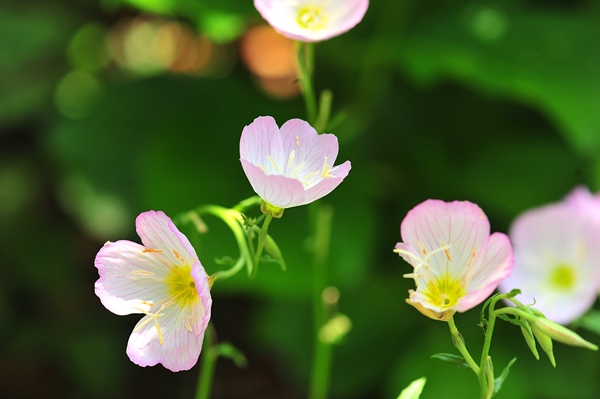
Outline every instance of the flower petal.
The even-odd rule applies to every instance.
[[[302,171],[305,173],[300,173],[300,176],[308,174],[323,168],[325,157],[327,157],[327,165],[333,166],[337,157],[339,145],[336,136],[332,134],[326,134],[318,135],[316,131],[308,122],[298,119],[290,119],[281,126],[280,132],[285,156],[284,162],[288,164],[289,156],[294,150],[294,158],[290,165],[289,169],[293,171],[303,162]]]
[[[368,7],[368,0],[331,0],[327,2],[321,2],[317,0],[301,0],[293,2],[289,2],[278,0],[255,0],[254,5],[263,17],[276,31],[289,38],[306,42],[322,41],[339,35],[349,30],[361,21]],[[310,5],[321,6],[324,10],[327,20],[325,26],[320,29],[308,29],[304,28],[298,23],[299,15],[299,8],[304,5]]]
[[[186,326],[187,315],[191,314],[190,306],[183,308],[175,306],[163,310],[164,315],[156,320],[159,324],[164,344],[161,345],[158,330],[154,320],[148,320],[150,316],[144,316],[137,324],[129,339],[126,351],[131,361],[143,367],[148,366],[153,366],[160,363],[166,368],[173,371],[189,370],[195,365],[201,352],[204,334],[196,334]]]
[[[240,158],[254,165],[263,167],[269,174],[283,174],[283,171],[278,170],[279,166],[284,164],[287,159],[287,154],[284,154],[282,144],[279,128],[275,120],[269,116],[263,116],[255,119],[251,124],[244,127],[240,142]],[[272,161],[268,158],[271,157]]]
[[[574,208],[571,203],[563,202],[534,209],[519,215],[510,228],[510,234],[515,250],[515,267],[512,275],[500,284],[500,291],[507,292],[514,288],[521,289],[522,302],[535,305],[549,319],[562,324],[568,324],[589,309],[596,299],[600,280],[598,264],[600,264],[600,233],[593,219],[584,218],[578,209]],[[572,275],[571,286],[559,287],[552,280],[556,267],[561,265],[571,267]]]
[[[477,250],[483,243],[489,235],[490,228],[488,219],[478,205],[465,201],[456,201],[448,203],[440,200],[427,200],[410,210],[401,225],[401,234],[403,241],[421,253],[423,257],[429,257],[430,266],[438,273],[443,273],[447,271],[456,276],[461,275],[461,269],[467,265],[472,256],[473,249]]]
[[[265,201],[274,206],[282,208],[287,208],[297,206],[304,203],[305,192],[302,184],[298,180],[277,175],[266,175],[264,171],[258,167],[253,165],[242,158],[242,166],[255,192]]]
[[[461,299],[457,307],[457,311],[463,312],[476,306],[490,296],[497,287],[499,283],[510,275],[513,269],[514,263],[513,250],[510,241],[506,235],[502,233],[493,233],[480,249],[480,253],[469,267],[473,268],[472,275],[469,276],[470,282],[467,288],[467,295]]]
[[[186,263],[192,265],[198,258],[194,249],[185,235],[180,232],[173,223],[170,218],[161,211],[148,211],[140,214],[136,220],[136,230],[146,248],[163,250],[162,254],[174,265],[182,264]]]
[[[328,173],[333,177],[325,178],[314,186],[306,190],[304,200],[302,204],[306,204],[319,199],[327,195],[335,189],[344,179],[348,174],[351,168],[351,161],[347,161],[333,169]]]
[[[203,333],[206,329],[211,316],[212,298],[210,292],[210,287],[208,281],[208,276],[205,270],[202,266],[199,261],[192,266],[191,274],[194,281],[200,302],[192,307],[192,324],[193,330],[196,335]]]
[[[129,241],[119,241],[112,243],[108,243],[100,250],[95,259],[95,265],[98,270],[100,277],[95,284],[95,291],[104,306],[110,311],[119,315],[124,315],[134,313],[142,313],[150,309],[154,301],[159,301],[166,297],[166,289],[163,281],[169,270],[165,263],[165,258],[159,253],[147,252],[143,246]]]

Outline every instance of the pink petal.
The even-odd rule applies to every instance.
[[[104,306],[110,311],[119,315],[123,315],[148,311],[152,305],[152,301],[161,301],[167,294],[163,281],[169,270],[161,253],[145,252],[144,246],[128,241],[119,241],[112,243],[108,243],[100,250],[95,259],[95,264],[101,277],[95,284],[95,291]]]
[[[242,166],[254,190],[259,196],[270,204],[277,207],[286,208],[300,205],[304,203],[305,192],[302,184],[298,180],[277,175],[266,175],[263,170],[242,159]]]
[[[145,316],[136,326],[129,339],[126,351],[131,361],[143,367],[148,366],[153,366],[160,363],[166,368],[174,372],[191,369],[197,363],[202,347],[204,333],[197,334],[189,331],[185,323],[187,317],[192,311],[191,307],[181,308],[176,305],[164,310],[164,315],[158,319],[163,338],[164,345],[160,345],[159,335],[155,323],[151,321],[140,327],[146,321],[149,316]],[[197,306],[202,306],[199,301]]]
[[[195,284],[201,304],[192,308],[193,315],[192,319],[196,322],[192,324],[193,326],[193,330],[196,335],[203,333],[206,329],[211,316],[212,298],[210,292],[210,287],[208,283],[208,276],[205,270],[202,266],[199,261],[192,266],[191,274]]]
[[[306,204],[322,198],[334,190],[344,179],[348,174],[351,168],[350,160],[346,162],[332,169],[329,174],[334,177],[325,178],[314,186],[306,190],[304,200],[302,204]]]
[[[550,319],[558,323],[567,324],[584,314],[596,300],[600,283],[600,245],[600,233],[595,223],[581,215],[580,210],[574,208],[572,203],[567,202],[548,205],[528,211],[518,216],[511,227],[510,232],[515,251],[515,267],[512,275],[500,283],[500,292],[507,292],[514,288],[519,288],[522,292],[519,299],[525,304],[532,304]],[[561,263],[571,265],[576,273],[574,287],[567,289],[560,289],[551,284],[553,268]]]
[[[294,150],[295,154],[293,165],[290,169],[294,170],[301,162],[305,162],[302,170],[307,174],[322,169],[325,157],[327,157],[327,163],[331,166],[333,166],[337,157],[339,145],[336,136],[331,134],[326,134],[318,135],[316,131],[308,122],[298,119],[291,119],[283,124],[280,130],[283,144],[283,150],[286,164],[290,153]]]
[[[316,30],[303,29],[296,21],[298,17],[297,12],[297,5],[307,4],[311,2],[299,2],[287,3],[281,0],[255,0],[254,5],[263,17],[277,31],[283,35],[294,40],[298,40],[307,42],[322,41],[339,35],[349,30],[361,21],[368,7],[368,0],[332,0],[326,3],[326,7],[329,12],[329,25],[322,29]]]
[[[446,272],[440,268],[449,268],[452,275],[461,275],[459,270],[467,265],[472,255],[473,248],[478,249],[488,237],[490,229],[488,219],[480,208],[475,204],[465,201],[456,201],[448,203],[440,200],[427,200],[409,211],[401,225],[401,234],[403,241],[425,256],[430,255],[429,264],[439,272]],[[442,248],[448,247],[447,251]]]
[[[136,220],[136,230],[146,248],[152,248],[162,250],[165,257],[170,260],[171,264],[177,265],[185,263],[192,265],[198,258],[194,249],[185,235],[181,234],[169,217],[165,215],[162,211],[148,211],[140,214]]]
[[[280,132],[276,122],[272,117],[268,116],[256,118],[251,124],[244,127],[240,142],[240,158],[254,165],[261,165],[272,174],[277,173],[272,163],[268,158],[269,154],[277,165],[283,165],[288,155],[283,153],[283,149]]]
[[[502,233],[493,233],[486,241],[480,249],[480,254],[476,256],[472,263],[469,267],[474,268],[470,283],[467,289],[467,295],[461,299],[457,307],[458,312],[463,312],[474,307],[488,298],[497,287],[499,283],[510,275],[513,269],[514,264],[513,251],[510,241],[506,235]]]

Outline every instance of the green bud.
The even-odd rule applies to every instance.
[[[530,326],[526,320],[522,320],[522,323],[520,324],[522,333],[529,348],[532,353],[537,360],[539,360],[539,353],[538,353],[535,341],[532,330]]]
[[[553,353],[553,348],[552,339],[547,335],[540,331],[536,327],[534,323],[532,326],[532,330],[540,345],[544,351],[547,355],[553,367],[557,367]]]
[[[278,246],[271,236],[267,235],[265,240],[264,249],[267,254],[274,260],[281,265],[282,270],[286,271],[286,265],[284,259],[280,250]]]
[[[594,351],[598,350],[598,346],[587,341],[574,332],[559,324],[551,321],[549,319],[540,317],[533,321],[532,326],[534,333],[537,331],[540,333],[545,335],[556,341],[569,345],[583,347]]]

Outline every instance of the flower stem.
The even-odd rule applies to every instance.
[[[266,241],[268,229],[270,223],[273,218],[271,212],[267,213],[258,237],[258,242],[256,251],[254,254],[254,264],[252,276],[254,277],[257,273],[259,261]]]
[[[306,43],[297,41],[296,43],[297,65],[299,82],[306,105],[308,121],[312,126],[316,122],[317,116],[317,107],[316,100],[313,88],[312,78],[312,74],[314,62],[314,47],[312,43]]]
[[[316,202],[310,205],[313,216],[313,237],[314,243],[313,262],[313,302],[314,324],[314,339],[313,360],[309,394],[309,399],[325,399],[328,393],[332,358],[332,345],[321,340],[319,334],[322,327],[327,321],[326,309],[322,300],[322,293],[327,285],[328,276],[326,264],[329,252],[333,211],[332,207]]]
[[[473,359],[465,346],[464,339],[458,330],[452,317],[448,321],[453,343],[467,362],[476,375],[480,375],[480,368]]]
[[[489,355],[489,351],[491,346],[491,342],[497,314],[494,309],[497,302],[506,296],[504,295],[498,295],[490,301],[489,308],[489,319],[485,329],[485,334],[483,350],[482,351],[480,364],[481,370],[478,376],[481,391],[480,394],[480,399],[489,399],[493,393],[493,387],[494,381],[493,370],[487,370],[491,367],[491,359]]]
[[[209,323],[208,327],[205,332],[205,336],[202,357],[202,366],[200,372],[200,377],[198,381],[195,398],[198,399],[208,399],[211,391],[214,371],[217,359],[219,355],[215,342],[215,332],[212,323]]]

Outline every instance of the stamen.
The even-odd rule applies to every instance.
[[[142,253],[159,253],[164,251],[162,249],[146,248],[143,251],[142,249]]]
[[[258,167],[266,173],[268,172],[266,168],[264,166],[257,164],[256,166]]]
[[[134,270],[129,273],[136,275],[153,276],[156,274],[154,273],[149,271],[143,270]]]
[[[320,173],[318,170],[316,171],[311,173],[307,175],[301,180],[303,184],[308,184],[307,181],[309,179]]]
[[[177,250],[175,249],[173,249],[173,252],[176,258],[180,261],[184,263],[185,261],[181,256]]]
[[[295,135],[295,142],[298,147],[300,146],[299,138],[298,135]]]
[[[292,176],[293,178],[297,178],[296,177],[298,173],[304,165],[305,163],[303,160],[297,167],[294,172]]]
[[[290,169],[293,163],[293,161],[295,157],[295,150],[292,150],[288,158],[288,164],[286,170],[287,172],[287,169]]]
[[[328,173],[331,169],[330,170],[330,165],[327,164],[327,156],[325,156],[323,168],[323,170],[321,174],[324,178],[330,178],[334,176]]]
[[[269,154],[267,157],[272,164],[274,166],[277,173],[281,173],[280,172],[278,168],[278,166],[274,160]]]
[[[188,320],[185,320],[185,325],[189,332],[193,332],[192,326],[191,325]]]
[[[450,263],[451,261],[452,263],[452,260],[449,252],[448,249],[444,249],[446,250],[444,251],[446,256]]]

